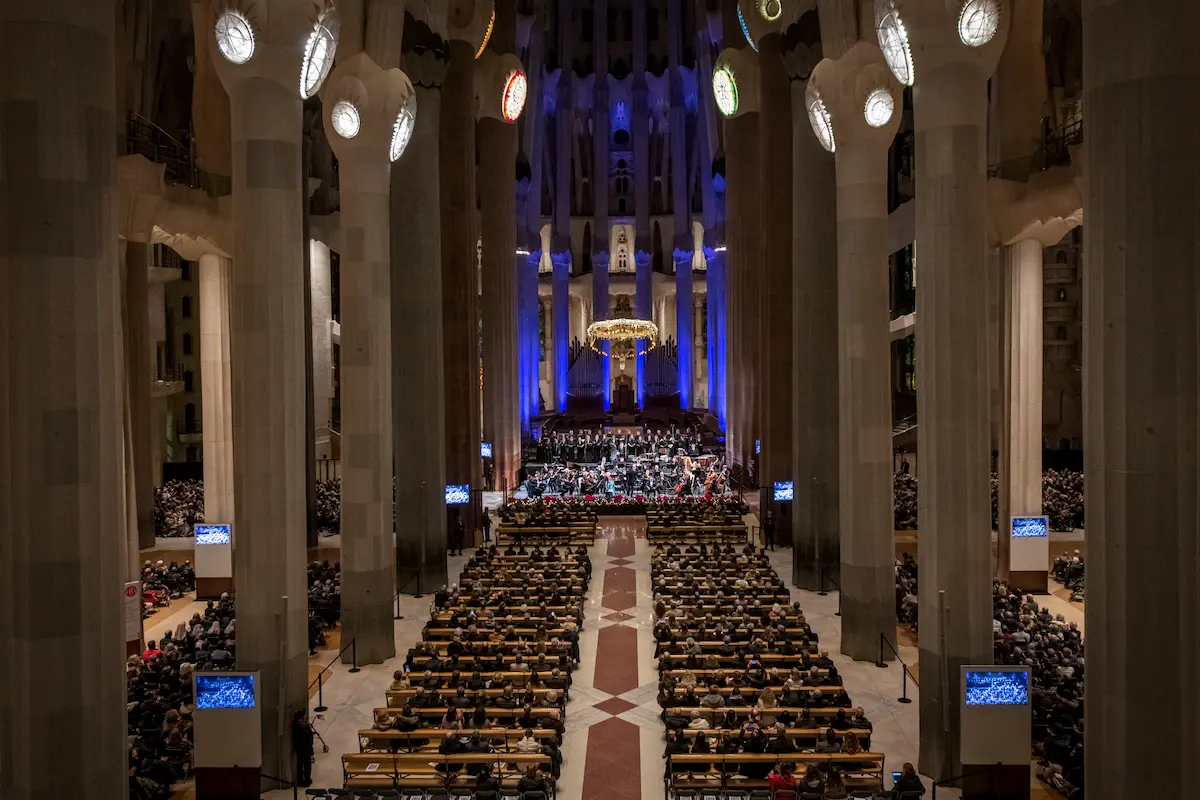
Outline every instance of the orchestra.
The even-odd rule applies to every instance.
[[[634,433],[582,431],[556,432],[543,437],[539,443],[540,464],[531,464],[527,469],[524,488],[528,497],[534,499],[546,496],[667,496],[684,497],[725,494],[728,487],[728,471],[720,455],[702,454],[700,438],[693,431],[679,431],[673,429],[647,434],[639,430]]]

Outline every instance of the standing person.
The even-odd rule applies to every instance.
[[[773,552],[775,549],[775,526],[772,512],[768,509],[763,520],[762,525],[765,542],[764,547],[769,547]]]
[[[299,786],[306,787],[311,786],[311,771],[314,754],[314,731],[307,718],[307,713],[305,709],[295,711],[292,724],[292,743],[296,761],[296,782]]]
[[[450,555],[462,555],[462,551],[465,535],[465,527],[461,515],[457,517],[453,531],[450,550]]]
[[[482,528],[484,543],[490,543],[491,539],[491,524],[490,513],[486,507],[483,511]]]

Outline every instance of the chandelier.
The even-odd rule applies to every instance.
[[[587,330],[588,343],[595,352],[619,360],[623,370],[626,359],[649,352],[657,345],[658,328],[652,321],[627,318],[615,318],[592,323]],[[608,353],[600,346],[600,342],[608,342]],[[645,340],[645,349],[639,349],[639,340]]]

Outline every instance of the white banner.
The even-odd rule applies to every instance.
[[[143,633],[141,587],[140,581],[125,583],[123,597],[126,641],[140,641]]]

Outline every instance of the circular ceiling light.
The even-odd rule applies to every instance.
[[[877,33],[880,47],[886,62],[898,81],[907,86],[913,85],[914,73],[908,36],[896,9],[892,7],[882,15],[877,24]]]
[[[348,139],[353,138],[359,133],[361,122],[358,110],[354,104],[345,100],[337,102],[333,107],[330,116],[332,125],[336,133],[343,138]]]
[[[960,39],[966,46],[977,47],[985,45],[993,39],[998,30],[1000,10],[996,0],[966,0],[961,9],[958,22],[958,31]]]
[[[336,9],[330,7],[319,16],[307,41],[301,70],[300,89],[301,98],[307,99],[315,95],[332,68],[335,58],[338,37],[339,21]]]
[[[404,104],[394,124],[389,153],[390,161],[395,162],[402,156],[406,149],[412,136],[415,125],[415,119],[417,111],[416,96],[412,93]]]
[[[864,117],[869,126],[877,128],[886,125],[892,118],[894,111],[894,100],[890,92],[883,88],[877,88],[870,93],[864,105]]]
[[[493,32],[496,16],[494,4],[491,14],[483,39],[476,52],[475,57],[477,59],[482,55],[485,50]]]
[[[758,9],[761,16],[769,22],[775,22],[782,16],[782,5],[781,0],[759,0],[758,5]]]
[[[720,111],[726,117],[733,116],[738,110],[738,93],[735,78],[729,66],[725,65],[718,68],[713,74],[713,91],[715,100]]]
[[[215,36],[219,51],[226,60],[237,65],[245,64],[253,57],[255,50],[255,39],[252,27],[247,19],[237,10],[226,10],[217,20],[215,26]]]
[[[514,71],[510,76],[504,88],[502,107],[502,112],[507,122],[515,122],[521,114],[526,100],[528,87],[527,78],[523,71]]]
[[[758,52],[758,47],[752,38],[742,12],[741,5],[737,4],[737,16],[743,35],[747,42],[755,52]]]
[[[810,89],[808,100],[808,113],[811,126],[822,146],[829,152],[834,152],[836,148],[831,117],[818,91]]]

